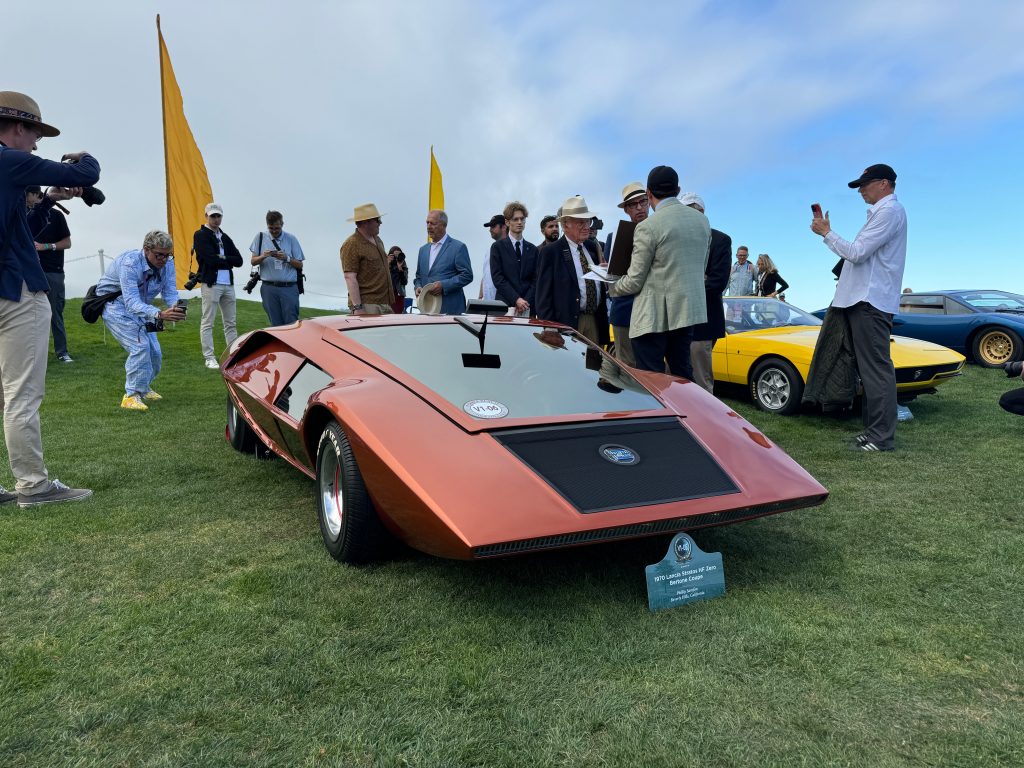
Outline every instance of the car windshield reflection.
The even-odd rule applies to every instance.
[[[1000,291],[978,291],[959,295],[961,300],[973,308],[983,311],[1024,311],[1024,296]]]
[[[820,326],[823,322],[814,316],[784,302],[767,298],[723,298],[727,333],[739,333],[747,331],[798,326]]]
[[[479,340],[455,324],[432,324],[346,329],[346,335],[408,374],[459,409],[476,418],[521,418],[613,412],[661,410],[663,405],[611,357],[564,329],[521,324],[489,323],[484,351],[501,359],[499,368],[467,367],[463,355],[480,353]]]

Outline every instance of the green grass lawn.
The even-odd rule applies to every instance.
[[[67,309],[73,365],[51,362],[41,423],[50,475],[96,490],[89,501],[34,509],[0,508],[0,766],[342,765],[347,766],[1015,766],[1024,764],[1024,485],[1021,481],[1023,420],[1000,411],[995,400],[1012,385],[1001,372],[968,367],[964,376],[911,404],[916,419],[899,427],[896,454],[863,456],[846,449],[859,423],[816,416],[771,417],[742,400],[730,401],[832,492],[825,506],[694,534],[702,549],[723,553],[728,592],[721,598],[655,614],[647,611],[644,567],[665,555],[668,537],[479,563],[442,561],[417,554],[362,570],[334,563],[319,541],[313,483],[282,461],[261,462],[233,452],[224,440],[225,390],[218,373],[202,368],[196,300],[187,322],[161,335],[165,366],[154,387],[167,398],[144,413],[121,411],[124,353],[112,338],[80,321],[77,301]],[[239,301],[240,330],[265,323],[259,304]],[[13,485],[4,454],[0,484]]]

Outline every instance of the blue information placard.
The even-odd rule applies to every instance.
[[[673,538],[666,557],[661,561],[646,567],[649,609],[653,612],[719,596],[725,593],[725,579],[721,553],[704,553],[687,533],[679,533]]]

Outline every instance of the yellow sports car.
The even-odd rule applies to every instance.
[[[810,314],[777,299],[745,297],[724,297],[726,336],[716,342],[713,351],[713,372],[715,381],[746,386],[757,406],[768,413],[789,414],[799,409],[804,386],[822,321]],[[965,360],[964,356],[946,347],[916,339],[892,336],[891,355],[896,371],[898,398],[902,403],[920,394],[934,392],[935,386],[950,378],[960,375]]]

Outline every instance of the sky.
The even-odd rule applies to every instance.
[[[751,251],[770,254],[790,287],[787,299],[808,310],[828,305],[835,257],[809,229],[812,201],[830,211],[834,231],[851,240],[865,220],[865,204],[846,184],[872,163],[889,163],[898,173],[897,195],[908,211],[909,242],[904,285],[916,290],[996,287],[1024,293],[1014,238],[1024,162],[1024,2],[721,2],[575,3],[407,2],[319,2],[95,0],[89,3],[14,5],[3,10],[0,89],[29,93],[62,135],[39,143],[38,155],[58,160],[64,152],[87,150],[101,161],[102,208],[69,203],[73,247],[67,254],[68,296],[81,296],[99,275],[99,248],[109,257],[140,245],[147,230],[166,227],[156,13],[161,23],[193,133],[205,159],[216,201],[225,209],[223,228],[243,250],[262,226],[266,209],[280,209],[307,256],[305,305],[339,309],[345,293],[338,253],[355,206],[372,201],[385,213],[380,237],[413,257],[425,237],[430,146],[442,170],[450,235],[468,244],[477,281],[491,242],[483,223],[515,198],[528,207],[527,239],[539,240],[538,222],[571,195],[582,194],[610,228],[620,216],[621,188],[661,163],[676,168],[683,189],[703,196],[711,224]]]

